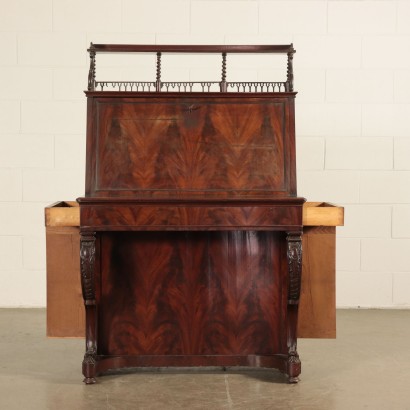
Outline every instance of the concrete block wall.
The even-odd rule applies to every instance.
[[[45,306],[45,241],[43,207],[57,200],[72,200],[84,193],[86,107],[83,92],[87,83],[88,60],[86,49],[91,41],[98,43],[276,44],[293,42],[297,52],[295,56],[295,87],[298,91],[296,113],[299,194],[313,201],[330,201],[345,206],[346,226],[338,229],[337,250],[337,305],[352,307],[410,307],[410,24],[410,0],[86,0],[0,0],[0,279],[0,306]],[[155,73],[153,57],[121,59],[104,62],[102,56],[98,61],[96,78],[152,79]],[[219,61],[169,56],[164,60],[163,72],[166,80],[205,79],[219,74]],[[228,56],[228,80],[269,80],[273,73],[283,75],[283,65],[272,59],[249,60],[242,56]]]

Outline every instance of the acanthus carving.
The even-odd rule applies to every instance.
[[[95,365],[96,363],[96,349],[94,346],[88,348],[84,356],[83,363],[85,365]]]
[[[83,297],[85,301],[91,301],[95,300],[94,276],[95,262],[95,243],[96,239],[94,234],[81,235],[81,247],[80,251],[81,271],[81,278]]]
[[[296,350],[296,346],[295,346],[291,348],[288,353],[288,364],[299,364],[300,362],[299,355],[297,351]]]
[[[85,377],[83,381],[84,381],[85,384],[92,384],[96,383],[96,379],[95,377],[96,373],[96,369],[97,359],[96,350],[95,346],[89,346],[86,351],[82,364],[83,369],[83,373]]]
[[[287,240],[287,250],[288,270],[289,274],[288,289],[288,303],[293,304],[298,303],[300,295],[301,276],[302,258],[302,246],[301,235],[298,231],[297,233],[288,233]]]
[[[289,383],[297,383],[299,380],[299,376],[301,372],[301,362],[295,346],[295,349],[291,349],[288,354],[287,365],[287,372],[289,379],[288,378]]]

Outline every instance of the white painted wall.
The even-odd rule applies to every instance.
[[[345,206],[346,226],[338,229],[337,254],[337,302],[339,306],[410,306],[410,1],[264,0],[19,0],[0,0],[0,306],[45,306],[45,241],[43,215],[44,206],[58,200],[71,200],[83,194],[86,108],[82,90],[86,87],[88,64],[86,49],[90,42],[131,43],[269,44],[293,42],[297,52],[295,56],[295,86],[298,91],[297,110],[298,192],[310,200],[335,202]],[[228,79],[267,79],[277,67],[274,62],[258,60],[253,66],[240,57],[228,57]],[[189,78],[205,79],[214,61],[195,60],[188,66],[186,60],[170,56],[164,63],[163,74],[178,80]],[[106,68],[97,68],[97,79],[107,79],[116,72],[131,79],[154,77],[153,58],[141,60],[131,60],[135,67],[124,67],[124,59],[109,63]]]

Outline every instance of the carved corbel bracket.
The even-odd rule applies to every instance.
[[[301,232],[288,232],[287,239],[287,248],[288,270],[289,274],[288,289],[288,304],[298,304],[299,302],[301,282],[302,258],[302,239]]]
[[[94,284],[95,262],[95,256],[96,252],[95,247],[96,238],[95,233],[88,233],[84,234],[81,234],[80,245],[81,280],[83,297],[85,304],[92,304],[95,300],[95,288]]]

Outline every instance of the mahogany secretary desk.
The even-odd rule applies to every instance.
[[[288,375],[289,382],[297,382],[301,370],[296,334],[301,275],[302,248],[301,243],[303,198],[297,197],[296,184],[293,67],[294,45],[251,46],[229,46],[125,45],[91,44],[87,99],[86,192],[80,199],[81,267],[82,289],[86,312],[86,350],[83,362],[84,383],[96,383],[96,376],[108,370],[129,367],[198,366],[247,366],[276,368]],[[281,53],[287,56],[287,76],[284,82],[227,82],[227,58],[234,53]],[[217,53],[221,55],[221,81],[185,82],[166,82],[161,79],[162,57],[170,53]],[[151,82],[133,81],[96,81],[96,53],[152,53],[156,58],[156,80]]]

